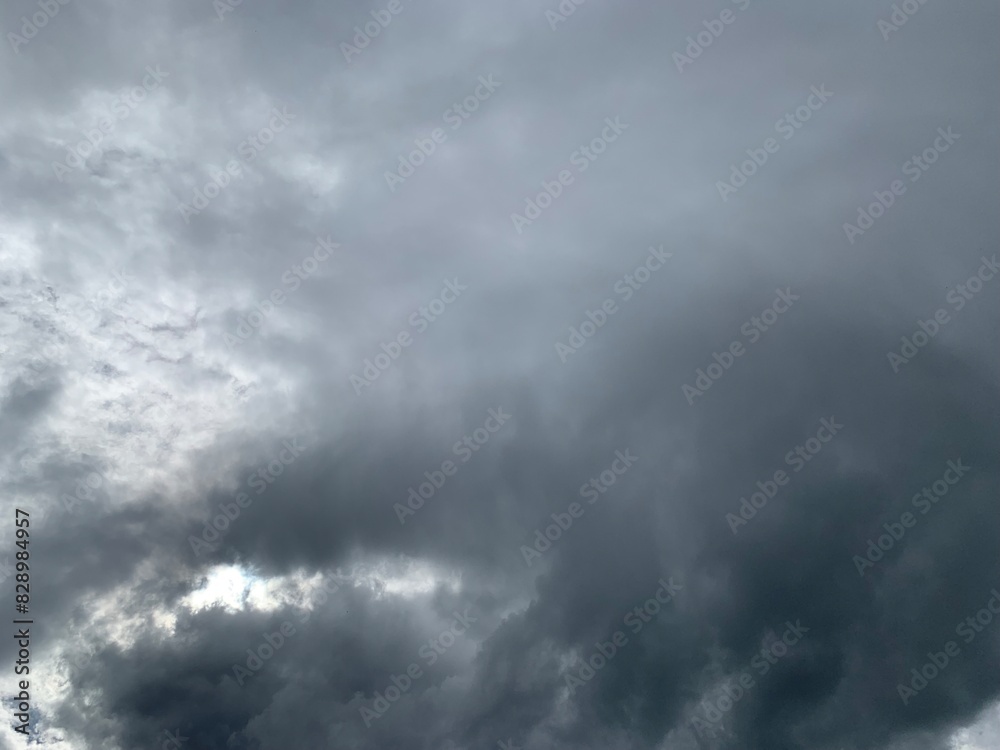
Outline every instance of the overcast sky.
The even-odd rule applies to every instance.
[[[1000,424],[998,158],[998,5],[987,0],[868,1],[392,0],[242,0],[9,0],[0,9],[0,504],[0,594],[14,613],[17,508],[30,514],[30,721],[17,720],[16,639],[0,636],[4,748],[36,742],[57,750],[283,750],[288,747],[360,750],[986,750],[1000,745]]]

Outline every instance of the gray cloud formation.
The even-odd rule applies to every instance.
[[[32,734],[55,748],[527,748],[983,750],[999,737],[995,671],[1000,628],[977,618],[998,586],[998,406],[996,224],[997,11],[993,4],[726,2],[684,8],[652,3],[317,3],[50,3],[22,1],[3,8],[5,104],[0,135],[2,381],[0,435],[5,517],[31,512]],[[914,499],[957,460],[970,470],[924,513]],[[912,675],[952,640],[959,653],[918,691]],[[878,541],[906,511],[917,520],[900,538]],[[14,550],[13,522],[3,521],[1,558]],[[619,450],[637,458],[623,473],[609,470]],[[31,39],[21,28],[36,13],[50,14]],[[11,748],[25,744],[9,720],[0,735]],[[1,639],[0,662],[13,663],[16,646]],[[494,431],[489,409],[512,415]],[[657,247],[670,259],[643,266]],[[680,588],[663,604],[663,580]]]

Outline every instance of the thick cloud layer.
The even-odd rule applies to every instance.
[[[37,742],[63,750],[342,748],[347,749],[984,750],[1000,741],[1000,630],[998,297],[996,4],[719,1],[707,5],[634,2],[285,2],[16,2],[0,11],[5,36],[0,151],[2,569],[0,591],[14,598],[15,508],[29,511],[32,639],[30,726],[15,719],[16,676],[5,676],[1,744]],[[0,662],[13,665],[19,647],[0,638]]]

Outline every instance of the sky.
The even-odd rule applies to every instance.
[[[0,747],[64,750],[265,750],[291,748],[362,750],[982,750],[1000,745],[1000,424],[998,158],[998,6],[992,2],[722,0],[700,3],[594,0],[387,0],[335,3],[312,0],[12,0],[0,7],[0,507],[0,594],[13,619],[0,641]]]

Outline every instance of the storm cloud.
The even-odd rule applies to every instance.
[[[18,641],[0,638],[4,747],[35,742],[63,750],[349,748],[353,750],[597,750],[984,750],[1000,742],[1000,505],[998,131],[996,3],[720,0],[707,4],[574,0],[322,2],[13,0],[0,10],[4,63],[0,70],[0,474],[4,483],[0,591],[14,609],[19,560],[30,564],[30,674],[14,674]],[[19,679],[30,680],[30,721],[17,719]],[[30,517],[27,558],[14,520],[18,508]]]

